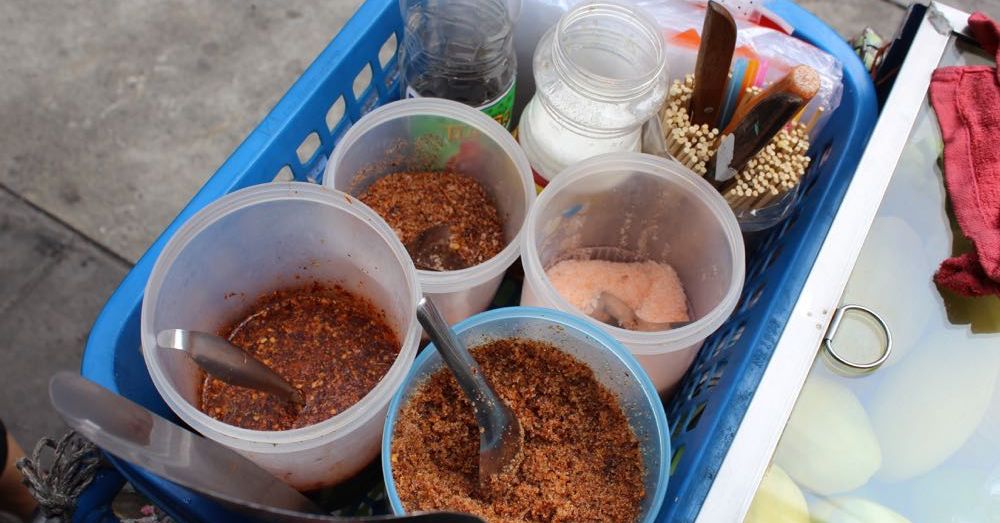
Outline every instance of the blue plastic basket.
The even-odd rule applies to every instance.
[[[844,64],[844,97],[814,145],[815,161],[805,183],[801,203],[786,221],[752,244],[743,298],[732,318],[706,344],[667,410],[673,432],[674,468],[666,500],[658,521],[692,521],[696,517],[732,440],[846,190],[877,117],[875,94],[867,73],[846,43],[823,23],[787,0],[776,0],[768,6],[796,28],[796,35],[834,55]],[[225,194],[250,185],[269,182],[289,170],[295,179],[315,182],[336,142],[346,129],[372,108],[398,98],[398,70],[394,56],[383,64],[378,57],[384,46],[400,41],[402,23],[397,0],[368,0],[270,113],[229,158],[143,256],[109,300],[92,329],[83,358],[82,375],[169,418],[176,419],[153,387],[139,349],[140,304],[146,282],[160,250],[181,224],[203,206]],[[126,479],[178,521],[238,521],[242,518],[187,490],[109,456],[116,469],[103,471],[79,500],[75,521],[111,521],[110,501]],[[306,161],[300,161],[297,152],[313,132],[321,143]],[[371,82],[355,81],[366,76],[370,67]]]

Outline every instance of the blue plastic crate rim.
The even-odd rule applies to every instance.
[[[795,35],[832,54],[844,64],[844,95],[840,106],[812,145],[813,164],[803,186],[800,204],[785,221],[751,245],[744,293],[732,317],[706,343],[667,410],[673,446],[672,477],[658,521],[694,521],[763,373],[848,186],[877,117],[874,90],[867,73],[846,42],[816,18],[787,0],[776,0],[769,4],[771,10],[795,28]],[[402,23],[397,0],[368,0],[251,134],[227,160],[142,257],[108,301],[92,329],[83,358],[82,375],[171,419],[176,420],[154,389],[138,349],[140,306],[146,282],[160,250],[181,224],[203,206],[229,192],[275,179],[317,181],[331,150],[347,128],[374,107],[398,98],[398,68],[393,51],[401,39]],[[191,492],[109,456],[116,469],[103,471],[80,499],[74,521],[113,521],[109,503],[126,479],[178,521],[241,521],[241,517]],[[510,297],[507,281],[500,291]]]

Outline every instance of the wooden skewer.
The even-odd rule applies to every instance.
[[[821,107],[815,111],[810,119],[809,123],[805,126],[805,133],[811,133],[814,127],[818,121],[823,112],[823,108]]]

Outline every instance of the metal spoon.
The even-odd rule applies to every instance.
[[[486,491],[517,470],[523,455],[522,451],[524,436],[523,428],[512,411],[497,394],[483,374],[479,366],[445,321],[438,310],[426,297],[422,297],[416,306],[417,317],[473,406],[476,419],[480,429],[480,449],[478,475],[480,488]]]
[[[440,224],[428,228],[421,232],[407,247],[408,252],[417,268],[422,270],[443,271],[450,271],[465,268],[465,261],[451,248],[450,227],[446,224]]]
[[[344,518],[321,514],[321,509],[303,495],[252,462],[226,447],[178,426],[135,403],[73,373],[61,371],[50,380],[49,393],[54,408],[69,426],[110,454],[214,500],[255,520],[286,523],[399,521],[437,523],[482,523],[482,519],[466,514],[437,512],[397,516],[383,516]]]
[[[602,292],[598,299],[598,303],[594,310],[599,313],[597,319],[608,323],[612,323],[604,319],[605,316],[609,317],[621,328],[630,330],[648,332],[663,331],[681,327],[690,323],[690,321],[680,322],[651,322],[640,318],[630,306],[617,296],[608,292]]]
[[[179,350],[184,352],[201,368],[209,374],[227,383],[269,393],[300,406],[305,404],[301,393],[277,373],[256,359],[249,353],[231,344],[228,340],[210,333],[177,329],[161,330],[157,335],[157,344],[162,348]]]

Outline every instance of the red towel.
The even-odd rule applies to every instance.
[[[944,261],[934,277],[936,284],[967,296],[1000,295],[1000,75],[995,67],[981,66],[942,67],[933,73],[930,91],[930,98],[938,118],[944,142],[945,183],[959,225],[974,247],[973,251]],[[1000,26],[980,11],[969,17],[970,30],[986,51],[999,58]]]

